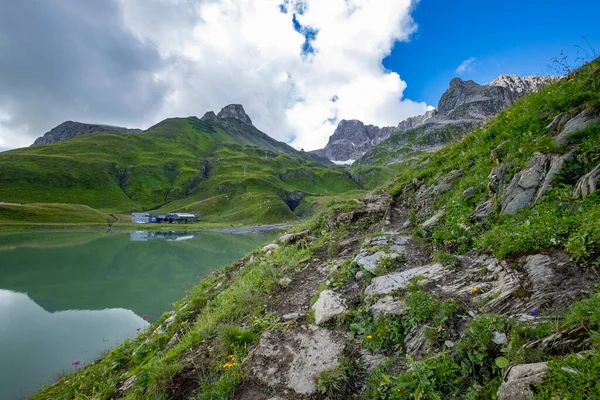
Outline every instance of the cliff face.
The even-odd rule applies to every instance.
[[[129,134],[141,133],[143,131],[139,129],[132,129],[107,125],[91,124],[71,121],[67,121],[52,129],[41,137],[36,139],[32,146],[48,145],[82,135],[100,132],[106,132],[108,131]]]
[[[437,109],[431,110],[422,115],[412,117],[400,122],[396,127],[387,127],[381,128],[371,125],[365,125],[360,121],[341,121],[322,153],[331,160],[340,161],[357,160],[364,156],[370,157],[371,149],[395,135],[403,135],[414,139],[415,135],[427,135],[431,132],[440,129],[453,132],[452,138],[456,137],[459,131],[465,132],[501,110],[511,105],[519,98],[528,93],[536,92],[556,79],[555,77],[519,77],[515,75],[501,75],[489,84],[480,85],[471,80],[465,81],[459,78],[451,79],[448,90],[440,98]],[[442,139],[448,135],[441,134],[431,136],[437,138],[430,143],[432,148],[446,142]],[[427,149],[427,137],[415,138],[422,143],[421,149]]]

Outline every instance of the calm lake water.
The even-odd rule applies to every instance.
[[[0,232],[0,399],[8,400],[25,398],[62,373],[74,370],[73,361],[80,360],[82,365],[95,359],[98,355],[137,333],[138,328],[143,329],[148,323],[153,321],[170,308],[171,303],[182,298],[188,288],[211,272],[223,267],[274,238],[278,234],[242,235],[202,232],[38,231],[32,232]]]

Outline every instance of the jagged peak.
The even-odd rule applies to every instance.
[[[241,104],[231,104],[222,108],[221,110],[217,115],[218,118],[233,118],[237,120],[251,125],[252,121],[245,111]]]

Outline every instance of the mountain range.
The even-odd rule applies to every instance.
[[[97,222],[128,218],[122,214],[135,211],[154,210],[158,212],[187,211],[200,212],[206,222],[264,223],[294,219],[322,197],[360,188],[346,171],[313,154],[299,151],[270,137],[253,126],[250,118],[241,105],[228,105],[217,114],[208,111],[203,117],[169,118],[141,132],[97,125],[67,122],[50,131],[39,140],[51,144],[0,152],[0,222],[61,222],[60,216],[70,222]]]
[[[483,123],[487,119],[492,117],[499,111],[509,106],[526,94],[535,92],[557,78],[553,77],[502,75],[488,84],[480,85],[471,80],[465,81],[459,78],[451,79],[448,90],[440,98],[437,108],[429,111],[422,115],[410,118],[401,122],[395,127],[379,127],[365,124],[357,120],[341,120],[325,148],[314,152],[335,162],[348,164],[361,159],[357,165],[370,165],[380,161],[384,163],[397,162],[404,158],[399,156],[415,150],[430,151]]]

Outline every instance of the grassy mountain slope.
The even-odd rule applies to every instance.
[[[335,367],[314,373],[308,381],[315,383],[313,399],[365,398],[370,399],[494,399],[510,368],[520,364],[545,362],[548,370],[537,380],[521,388],[537,399],[600,399],[597,377],[600,370],[600,292],[593,289],[600,263],[600,191],[581,196],[575,190],[577,183],[600,165],[600,123],[577,130],[567,145],[557,144],[557,134],[563,134],[566,124],[550,124],[583,113],[600,116],[600,58],[535,95],[525,97],[488,124],[443,149],[401,164],[396,178],[369,201],[340,200],[298,230],[311,229],[298,243],[285,245],[271,254],[256,251],[223,271],[212,275],[193,288],[184,300],[138,337],[114,349],[109,355],[45,388],[32,398],[223,399],[283,396],[302,397],[277,385],[257,381],[272,368],[284,380],[288,370],[299,374],[308,364],[290,365],[282,355],[291,337],[316,321],[310,310],[296,320],[283,318],[292,309],[288,303],[301,298],[300,306],[312,305],[325,289],[331,289],[347,300],[348,311],[320,327],[319,339],[331,335],[344,343]],[[531,188],[531,181],[547,175],[528,170],[537,152],[555,160],[569,154],[545,193],[538,200],[513,213],[500,212],[514,177],[524,177],[521,188]],[[381,297],[366,297],[366,288],[390,274],[416,267],[434,266],[438,275],[417,276],[386,295],[403,304],[401,314],[375,319],[369,307]],[[370,274],[353,261],[359,250],[391,252],[390,240],[400,240],[408,249],[401,258],[384,257]],[[261,340],[289,340],[269,347],[262,354],[271,354],[269,368],[255,364]],[[524,265],[530,254],[553,261],[537,270]],[[393,195],[391,226],[381,220],[390,201],[383,191]],[[490,200],[485,218],[473,218],[473,210]],[[499,166],[505,166],[506,176],[498,181],[489,175]],[[381,357],[376,369],[369,369],[368,352]],[[398,229],[381,238],[381,230]],[[421,352],[408,348],[417,341]],[[292,277],[289,284],[280,283],[282,277]],[[170,315],[175,318],[170,326],[164,323]],[[484,264],[471,261],[485,255]],[[153,333],[161,324],[164,333]],[[488,265],[490,255],[498,259]],[[389,244],[377,247],[380,239]],[[437,224],[429,218],[438,214]]]
[[[117,213],[146,210],[179,211],[200,211],[210,220],[262,223],[293,219],[293,214],[284,201],[287,192],[301,191],[307,195],[331,194],[358,188],[341,168],[329,168],[311,157],[269,137],[251,126],[232,119],[207,122],[194,117],[168,119],[152,127],[142,134],[130,135],[108,132],[81,136],[50,145],[21,149],[0,153],[0,201],[15,203],[60,203],[86,205],[102,212]],[[3,221],[14,220],[25,215],[8,215],[4,212]],[[241,213],[233,212],[237,208],[246,210]],[[247,175],[243,171],[243,165],[247,165]]]

